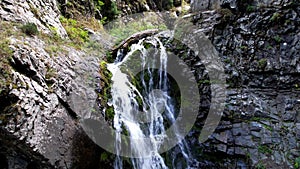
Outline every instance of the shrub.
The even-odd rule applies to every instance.
[[[111,7],[110,11],[113,16],[114,17],[120,14],[120,11],[118,10],[116,2],[112,1],[111,6]]]
[[[272,154],[272,150],[267,146],[263,145],[259,145],[261,146],[258,146],[258,152],[265,154]]]
[[[88,32],[85,30],[83,28],[76,20],[70,18],[68,19],[64,17],[60,17],[60,20],[66,31],[70,39],[76,44],[82,44],[87,41],[89,40]]]
[[[246,9],[247,12],[254,12],[256,9],[256,7],[251,5],[248,5]]]
[[[300,167],[300,157],[299,157],[295,159],[295,162],[294,167],[297,169],[299,169]]]
[[[270,19],[270,21],[273,21],[271,22],[279,20],[281,16],[280,15],[277,11],[276,13],[274,13]]]
[[[94,0],[95,8],[95,10],[99,10],[100,11],[102,6],[105,5],[103,4],[105,3],[100,0]]]
[[[267,66],[267,59],[263,58],[264,59],[260,59],[258,62],[258,64],[259,68],[263,69],[264,68]]]
[[[30,36],[37,35],[39,32],[36,25],[33,23],[27,23],[21,27],[21,29],[23,32],[24,33]]]

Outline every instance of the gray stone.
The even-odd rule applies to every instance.
[[[67,37],[66,31],[65,30],[61,24],[59,20],[60,12],[58,8],[57,1],[54,0],[40,1],[29,0],[25,1],[20,0],[14,1],[6,0],[8,1],[1,1],[0,4],[0,18],[1,18],[8,21],[13,21],[27,23],[31,22],[36,24],[40,30],[46,33],[51,33],[50,27],[53,27],[57,29],[57,33],[62,37]]]

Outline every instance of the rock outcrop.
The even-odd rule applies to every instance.
[[[233,9],[242,11],[246,9],[248,7],[250,8],[254,6],[260,7],[276,7],[287,6],[297,1],[293,0],[252,0],[248,1],[238,0],[191,0],[191,6],[192,12],[196,12],[200,10],[207,10],[218,9],[222,7],[227,7]],[[243,6],[246,6],[246,8],[243,8]]]
[[[59,20],[60,13],[56,0],[35,1],[33,0],[4,0],[0,2],[0,18],[4,20],[9,21],[27,23],[35,23],[41,31],[45,32],[46,33],[51,33],[51,29],[55,29],[60,36],[64,38],[67,37],[66,31],[65,30],[61,24]]]
[[[58,56],[51,56],[45,50],[45,43],[41,40],[36,38],[24,37],[22,40],[18,39],[11,39],[11,47],[14,52],[10,62],[12,67],[11,72],[12,80],[6,97],[11,98],[11,104],[1,108],[1,113],[4,117],[2,123],[2,127],[3,133],[6,137],[15,139],[9,140],[10,144],[17,144],[21,142],[35,153],[26,152],[30,160],[36,161],[33,154],[36,153],[42,155],[44,160],[52,166],[67,168],[74,167],[74,165],[82,165],[83,168],[89,168],[89,166],[97,165],[97,155],[94,157],[95,153],[100,153],[99,149],[84,133],[79,124],[80,118],[90,117],[96,105],[97,95],[95,91],[97,83],[96,80],[100,79],[98,71],[99,69],[99,58],[89,56],[82,52],[66,47],[62,53]],[[17,166],[11,165],[12,161],[21,161],[18,157],[20,154],[16,146],[15,150],[16,156],[9,154],[8,161],[11,167]],[[96,160],[84,163],[79,161],[82,154],[88,158],[96,158]],[[32,161],[23,160],[22,164],[18,164],[21,168],[25,168]]]
[[[197,146],[201,152],[198,158],[203,159],[202,167],[215,168],[251,168],[255,167],[274,168],[295,168],[296,160],[300,158],[299,149],[299,108],[300,104],[299,79],[300,74],[299,49],[299,20],[300,7],[299,3],[290,1],[268,1],[259,3],[246,10],[238,12],[229,6],[213,11],[206,11],[194,14],[192,21],[199,27],[198,31],[205,33],[218,51],[225,66],[228,86],[226,106],[221,122],[215,132],[209,140]],[[205,119],[205,114],[200,116],[197,124],[202,127],[201,118]],[[207,109],[204,105],[200,110],[207,113]],[[236,9],[241,9],[245,6],[237,4]],[[204,95],[209,95],[209,90],[207,90]],[[206,98],[203,104],[209,102]],[[196,136],[199,130],[195,129]],[[204,86],[206,81],[202,81]]]

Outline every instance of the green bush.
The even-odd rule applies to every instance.
[[[23,32],[24,33],[30,36],[37,35],[39,32],[36,25],[33,23],[27,23],[21,27],[21,29]]]
[[[100,0],[94,0],[95,8],[95,10],[99,10],[100,11],[102,7],[104,4],[105,3]]]
[[[110,13],[114,16],[116,16],[120,14],[120,11],[118,10],[116,2],[112,1],[111,6]]]
[[[248,5],[246,9],[247,12],[254,12],[256,9],[256,7],[252,5]]]
[[[297,169],[299,169],[300,167],[300,157],[299,157],[295,159],[295,162],[294,167]]]
[[[66,31],[70,39],[76,44],[83,44],[83,43],[88,41],[89,39],[88,32],[75,20],[70,18],[60,17],[60,20]]]
[[[265,145],[262,145],[258,146],[258,152],[265,154],[272,154],[272,150],[267,146]]]

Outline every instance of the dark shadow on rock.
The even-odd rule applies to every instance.
[[[8,169],[8,161],[7,157],[3,154],[0,154],[0,168],[3,169]]]
[[[113,155],[107,152],[92,141],[83,130],[81,127],[74,135],[73,137],[72,150],[72,169],[105,169],[112,168],[113,163],[112,158],[108,158],[104,160],[100,158],[102,154],[108,154],[108,156],[112,156]]]
[[[33,150],[33,148],[28,145],[24,140],[20,140],[15,136],[7,131],[7,130],[0,126],[0,168],[3,169],[50,169],[54,168],[48,161],[44,156]]]

